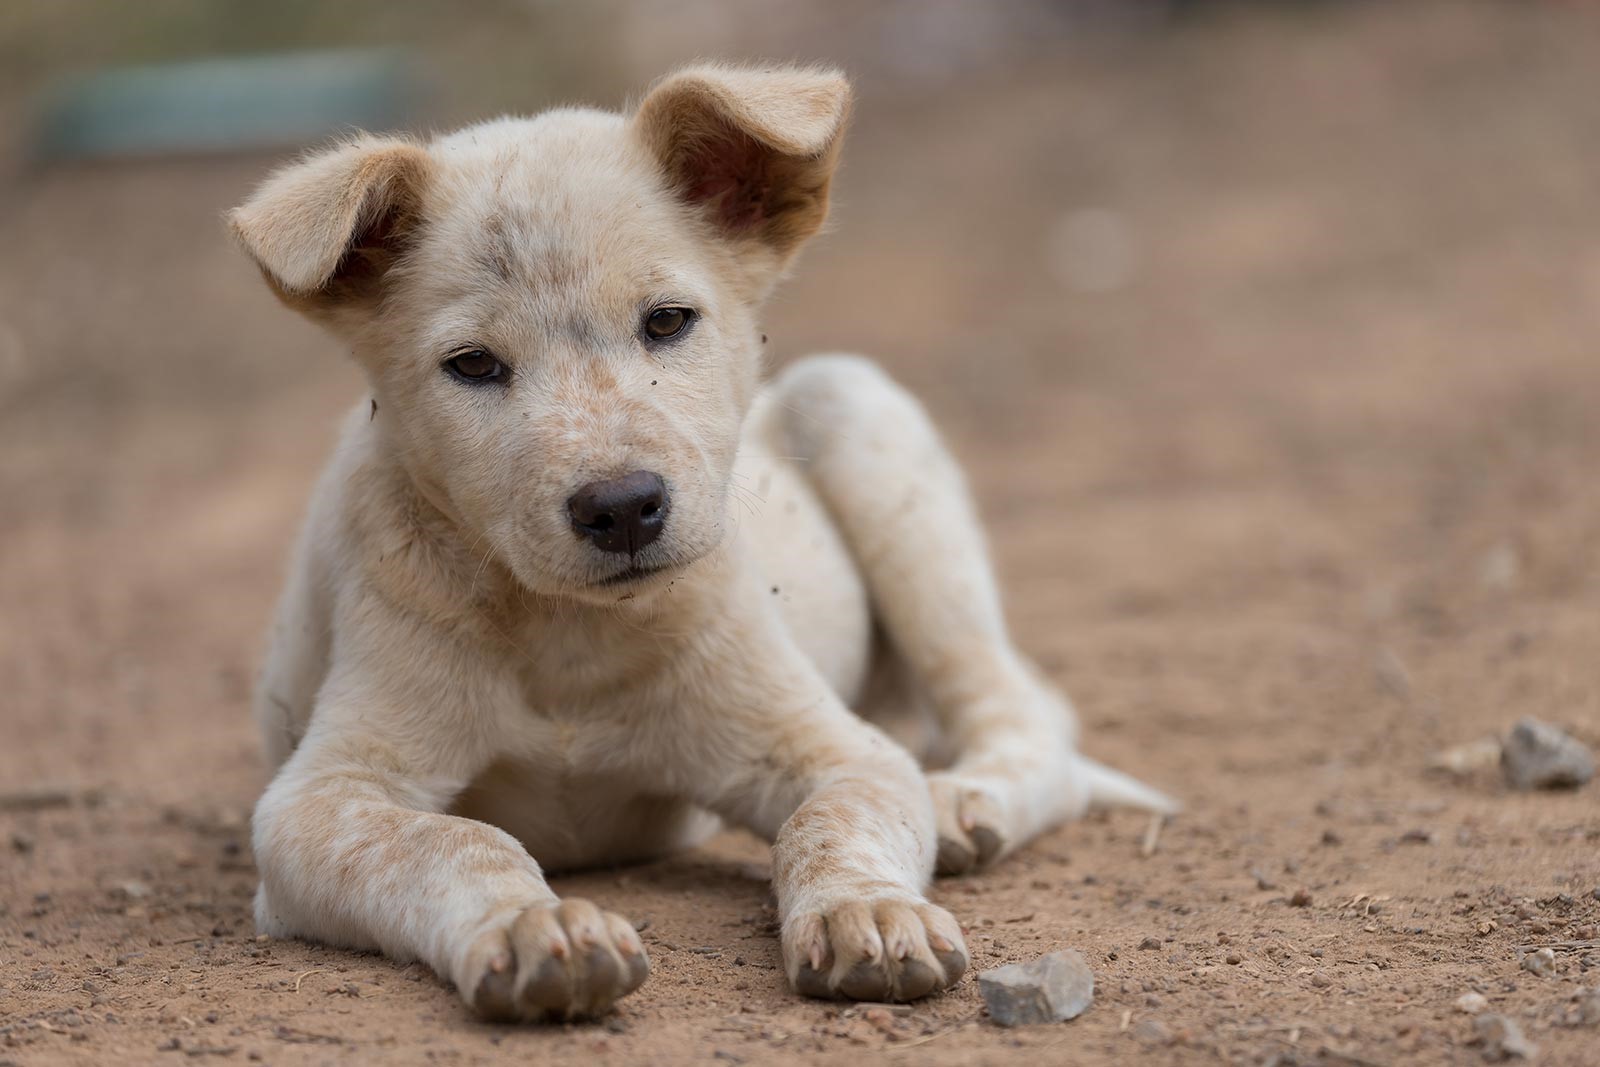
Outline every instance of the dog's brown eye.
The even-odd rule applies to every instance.
[[[665,340],[677,336],[685,330],[695,316],[691,308],[675,307],[657,307],[647,316],[644,326],[645,336],[652,340]]]
[[[457,354],[446,361],[445,367],[454,376],[460,380],[471,383],[479,383],[497,380],[505,377],[506,369],[504,364],[484,350],[471,350]]]

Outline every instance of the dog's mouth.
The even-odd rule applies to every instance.
[[[595,584],[605,587],[623,586],[641,582],[676,568],[671,564],[661,564],[649,565],[631,564],[624,570],[600,580]]]

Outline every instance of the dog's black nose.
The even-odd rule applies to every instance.
[[[668,509],[668,493],[663,479],[653,472],[636,471],[620,478],[588,483],[569,499],[568,506],[574,528],[603,551],[634,554],[657,539],[664,525]]]

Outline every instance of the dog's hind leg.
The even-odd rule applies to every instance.
[[[846,356],[820,356],[798,362],[775,382],[790,445],[846,536],[886,633],[934,708],[955,756],[952,765],[929,775],[939,819],[941,873],[956,873],[989,864],[1031,837],[1101,801],[1166,810],[1173,805],[1161,794],[1077,754],[1075,718],[1069,704],[1016,649],[1007,632],[984,538],[963,475],[919,403],[868,360]]]

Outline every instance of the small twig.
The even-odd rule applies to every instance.
[[[74,792],[65,788],[45,786],[0,793],[0,812],[35,812],[71,806],[75,798]]]
[[[324,1043],[329,1044],[344,1044],[344,1039],[338,1036],[315,1033],[280,1024],[272,1029],[272,1036],[278,1040],[289,1043],[304,1044]]]
[[[294,983],[293,991],[296,993],[300,992],[301,982],[308,977],[323,973],[322,969],[312,969],[304,972],[297,976]]]
[[[1535,951],[1542,948],[1549,948],[1553,950],[1559,950],[1574,951],[1591,948],[1600,948],[1600,939],[1588,939],[1537,943],[1517,946],[1517,950],[1523,952]]]
[[[1141,844],[1140,853],[1142,857],[1147,858],[1152,857],[1158,846],[1160,836],[1167,817],[1161,813],[1152,813]]]
[[[1350,1064],[1354,1067],[1384,1067],[1384,1065],[1372,1060],[1367,1059],[1351,1052],[1344,1052],[1324,1044],[1319,1051],[1320,1056],[1324,1058],[1333,1058]]]
[[[976,1019],[969,1019],[952,1027],[908,1041],[887,1046],[884,1051],[900,1051],[919,1046],[963,1029],[975,1024]]]

